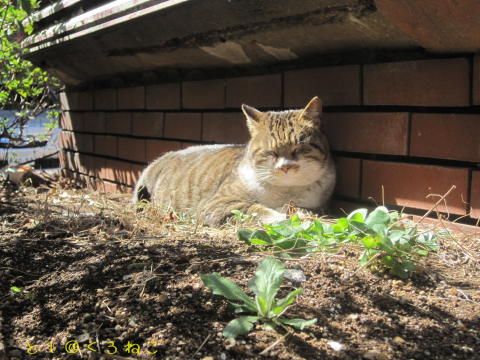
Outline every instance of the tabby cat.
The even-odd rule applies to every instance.
[[[290,203],[302,208],[317,210],[326,206],[335,184],[335,169],[326,138],[320,129],[321,100],[315,96],[304,109],[295,110],[262,112],[250,106],[242,105],[251,139],[246,145],[206,145],[194,146],[178,151],[169,152],[152,162],[143,172],[135,189],[133,200],[151,199],[155,205],[172,208],[177,211],[185,211],[200,218],[207,225],[216,226],[225,221],[231,214],[231,210],[239,210],[247,214],[256,213],[260,221],[264,223],[285,219],[286,205]]]

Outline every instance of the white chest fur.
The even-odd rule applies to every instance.
[[[328,200],[333,190],[335,182],[335,172],[332,164],[319,171],[314,181],[309,184],[298,186],[293,183],[287,186],[281,186],[273,185],[267,182],[260,182],[254,169],[247,163],[242,162],[238,169],[238,175],[251,194],[256,198],[259,203],[279,211],[285,210],[284,206],[292,201],[296,206],[309,209],[314,209],[322,207]]]

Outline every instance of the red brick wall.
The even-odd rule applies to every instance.
[[[217,79],[66,93],[61,96],[63,110],[61,145],[63,149],[61,162],[66,174],[90,182],[101,178],[105,190],[132,188],[144,165],[164,153],[200,143],[243,143],[249,138],[239,106],[244,103],[264,109],[279,109],[303,106],[314,95],[321,97],[325,105],[323,124],[337,159],[338,179],[336,194],[341,201],[373,201],[427,210],[439,199],[437,195],[445,193],[453,184],[456,188],[438,209],[455,214],[480,217],[480,89],[480,56],[299,69],[265,75]]]

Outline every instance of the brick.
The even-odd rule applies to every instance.
[[[83,118],[83,114],[78,112],[76,112],[66,111],[61,114],[60,121],[60,127],[65,130],[68,130],[83,131],[83,125],[84,127]]]
[[[89,172],[91,176],[99,177],[103,177],[105,176],[106,166],[106,159],[101,157],[96,156],[91,158],[91,168]]]
[[[62,110],[80,110],[84,111],[93,109],[93,97],[91,92],[87,91],[81,92],[60,92],[60,102]]]
[[[407,155],[408,121],[408,113],[324,113],[323,120],[324,129],[332,149],[339,151],[401,155]]]
[[[165,113],[165,118],[164,137],[167,138],[174,139],[197,140],[201,140],[201,129],[202,125],[201,120],[201,113]]]
[[[471,206],[470,212],[470,216],[476,218],[480,218],[480,171],[472,171],[471,192],[471,198],[470,202]]]
[[[153,112],[145,113],[133,113],[132,126],[132,133],[134,136],[155,137],[163,137],[164,114],[161,112]]]
[[[141,175],[141,174],[145,168],[143,165],[131,164],[131,172],[130,183],[127,184],[132,186],[136,185],[137,182]]]
[[[65,155],[67,155],[68,169],[72,171],[77,171],[78,169],[77,165],[75,161],[75,155],[78,154],[78,153],[70,151]]]
[[[176,141],[154,140],[146,140],[146,160],[149,162],[154,160],[165,153],[170,151],[174,151],[182,149],[181,143]]]
[[[68,166],[68,160],[66,154],[66,150],[60,149],[58,155],[60,166],[60,168],[67,168]]]
[[[76,152],[77,153],[73,153],[73,161],[74,165],[73,169],[78,172],[82,172],[80,168],[81,168],[80,159],[80,153]]]
[[[182,106],[186,109],[217,109],[225,107],[225,81],[223,80],[190,81],[182,83]]]
[[[75,153],[74,155],[75,169],[81,173],[86,174],[88,174],[90,170],[91,166],[90,160],[91,156],[84,154],[79,153]]]
[[[465,202],[467,198],[468,188],[468,169],[412,164],[387,162],[364,160],[362,172],[362,188],[361,195],[365,200],[372,196],[378,203],[382,203],[382,184],[384,188],[385,203],[427,210],[440,198],[436,196],[425,198],[429,194],[435,194],[444,195],[453,184],[457,187],[446,199],[449,212],[463,215],[467,212]],[[441,211],[446,212],[447,208],[442,204],[437,207]]]
[[[131,172],[131,164],[127,162],[120,161],[107,159],[106,161],[106,165],[105,178],[112,181],[125,184],[130,182]]]
[[[287,107],[302,107],[306,105],[312,97],[319,96],[325,105],[329,106],[334,105],[358,105],[361,103],[360,86],[360,65],[347,65],[345,66],[337,66],[287,71],[284,75],[284,105]]]
[[[104,112],[86,112],[83,116],[84,126],[83,131],[87,132],[98,133],[106,133],[106,116]]]
[[[72,162],[73,159],[72,152],[64,150],[61,150],[59,154],[59,158],[61,165],[62,168],[69,169],[73,169],[74,165]]]
[[[337,174],[335,193],[336,195],[345,196],[353,198],[358,198],[360,194],[361,166],[361,160],[359,159],[343,157],[336,157],[335,162]]]
[[[69,152],[66,153],[67,161],[68,165],[68,169],[72,170],[73,171],[77,171],[77,165],[75,162],[75,154],[79,154],[78,153],[69,151]]]
[[[112,193],[121,192],[122,188],[120,185],[109,181],[108,181],[105,180],[100,183],[99,182],[98,188],[100,192],[108,193]]]
[[[121,88],[117,90],[117,105],[118,109],[124,110],[133,109],[145,109],[145,87],[141,86],[137,87]]]
[[[280,107],[282,103],[282,79],[280,74],[273,74],[271,75],[255,76],[232,78],[226,80],[226,106],[228,107],[239,108],[243,103],[251,106],[260,107]]]
[[[479,56],[478,54],[474,56],[473,65],[473,72],[472,76],[473,76],[472,80],[473,104],[476,105],[480,105],[480,54]]]
[[[87,152],[91,153],[95,150],[94,149],[93,135],[87,134],[73,133],[74,141],[75,147],[74,145],[74,150],[77,150],[81,152]]]
[[[93,160],[94,157],[90,155],[84,154],[79,154],[77,161],[78,161],[78,165],[80,172],[84,173],[85,174],[90,175],[92,174]]]
[[[241,113],[204,113],[203,120],[202,139],[205,141],[220,143],[238,143],[242,144],[247,142],[250,136],[246,126],[246,121],[244,115]]]
[[[63,131],[60,133],[59,140],[59,146],[63,148],[69,149],[73,149],[75,145],[74,146],[73,139],[74,141],[73,134],[73,133],[67,131]]]
[[[171,83],[167,84],[164,84],[148,86],[146,88],[146,108],[150,110],[173,110],[180,109],[181,104],[180,89],[180,84],[176,83]]]
[[[146,147],[145,140],[139,139],[119,137],[118,150],[118,156],[123,159],[140,162],[146,162]]]
[[[469,61],[463,57],[453,59],[440,59],[398,62],[368,65],[364,66],[364,105],[400,105],[423,106],[468,106],[470,102],[469,75]]]
[[[416,156],[458,160],[480,162],[480,114],[422,114],[412,114],[411,143],[410,155]]]
[[[94,108],[97,110],[117,110],[117,89],[102,89],[100,90],[94,90]]]
[[[102,135],[96,135],[94,138],[95,152],[96,154],[109,156],[116,157],[118,154],[117,150],[118,146],[118,136]]]
[[[202,145],[206,145],[205,143],[201,142],[181,142],[181,144],[180,144],[182,149],[184,149],[194,146]]]
[[[130,135],[132,132],[132,114],[129,112],[111,112],[106,114],[106,132],[110,134],[119,134]]]
[[[87,187],[89,182],[89,180],[90,178],[86,175],[81,174],[80,177],[80,182],[82,186],[83,187]]]

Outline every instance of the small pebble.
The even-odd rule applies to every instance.
[[[393,338],[393,342],[397,344],[402,344],[406,342],[404,339],[399,336],[397,336]]]
[[[335,351],[341,351],[345,349],[345,346],[342,344],[336,341],[328,341],[327,344]]]
[[[287,269],[284,274],[284,278],[291,281],[295,283],[300,283],[306,281],[306,277],[303,271],[302,270],[294,269]]]

